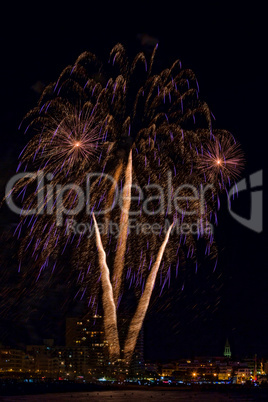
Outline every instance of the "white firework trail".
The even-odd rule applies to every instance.
[[[123,190],[123,196],[122,209],[120,219],[119,235],[118,240],[116,253],[114,263],[114,270],[112,282],[114,297],[115,306],[117,305],[120,293],[121,286],[125,260],[126,247],[128,231],[129,216],[129,212],[131,203],[131,197],[132,175],[132,149],[129,154],[128,162],[125,173],[125,184]]]
[[[130,362],[131,357],[133,353],[146,313],[147,312],[155,282],[157,275],[161,262],[167,243],[169,239],[170,233],[174,223],[172,223],[169,228],[165,236],[165,238],[160,248],[155,262],[151,269],[150,273],[147,279],[144,291],[140,299],[134,316],[131,321],[129,328],[127,337],[125,343],[124,354],[126,362]]]
[[[102,293],[104,316],[104,324],[106,340],[107,340],[109,348],[109,355],[112,360],[117,360],[120,356],[120,350],[118,334],[116,309],[113,296],[113,292],[111,283],[110,278],[110,272],[106,260],[106,254],[103,247],[101,238],[97,222],[95,218],[94,214],[92,214],[93,218],[96,236],[96,243],[98,251],[101,274]]]

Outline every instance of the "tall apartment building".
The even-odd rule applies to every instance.
[[[138,375],[144,372],[145,370],[144,351],[144,331],[143,326],[142,328],[139,335],[132,358],[131,365],[130,364],[131,372],[134,375]]]
[[[104,340],[103,319],[99,314],[81,319],[76,317],[66,318],[66,350],[73,351],[72,353],[67,353],[68,359],[79,362],[78,364],[79,368],[81,365],[81,356],[83,356],[84,366],[89,368],[92,373],[99,371],[106,365],[107,361],[108,343]],[[73,357],[69,357],[72,355],[73,353]]]

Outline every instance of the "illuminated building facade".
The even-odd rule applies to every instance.
[[[22,371],[24,358],[25,358],[25,353],[21,350],[14,349],[10,348],[0,348],[0,373],[3,372],[13,372],[17,373]]]
[[[224,357],[229,358],[231,358],[231,352],[230,345],[228,339],[226,341],[224,353]]]
[[[28,359],[34,359],[29,370],[31,372],[37,373],[46,377],[53,376],[60,374],[60,362],[56,354],[55,355],[55,350],[53,346],[54,342],[53,340],[43,340],[44,344],[42,345],[27,345],[26,350]]]
[[[143,373],[144,373],[145,369],[144,352],[144,330],[142,326],[139,336],[137,340],[136,346],[132,357],[131,366],[130,368],[133,375],[139,375]]]
[[[98,315],[95,315],[81,319],[76,317],[68,318],[66,320],[66,349],[71,349],[76,357],[73,360],[81,361],[80,356],[83,356],[84,366],[89,367],[92,373],[100,370],[106,365],[107,361],[108,343],[104,340],[103,321],[102,316]],[[78,366],[82,366],[80,362]],[[69,354],[67,353],[69,359]]]

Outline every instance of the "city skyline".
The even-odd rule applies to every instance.
[[[268,380],[266,376],[268,369],[268,360],[256,355],[242,359],[237,358],[232,356],[230,345],[227,338],[222,356],[194,356],[186,358],[181,358],[163,362],[146,360],[140,364],[143,359],[143,348],[137,347],[138,354],[134,355],[131,366],[124,366],[123,362],[118,365],[108,361],[108,344],[104,339],[101,325],[102,317],[98,316],[74,317],[66,319],[65,345],[55,345],[53,339],[44,339],[42,343],[37,345],[26,345],[24,349],[16,349],[0,345],[0,375],[2,379],[24,378],[24,382],[43,380],[52,378],[59,381],[68,380],[82,382],[87,381],[92,382],[121,381],[130,382],[139,380],[156,385],[199,384],[248,384],[257,380],[259,384]]]
[[[159,376],[163,381],[163,377],[185,376],[187,372],[194,381],[203,376],[212,376],[210,380],[217,375],[217,381],[233,380],[234,375],[247,376],[237,381],[261,378],[260,376],[265,376],[268,370],[268,359],[262,356],[253,355],[240,358],[232,353],[231,346],[227,338],[221,355],[211,356],[189,356],[185,358],[175,358],[164,361],[144,359],[143,332],[136,346],[131,365],[127,366],[121,365],[112,367],[108,365],[115,363],[109,363],[108,344],[104,337],[103,318],[99,315],[88,315],[83,317],[67,317],[65,325],[65,341],[61,344],[55,344],[54,339],[43,339],[40,344],[25,345],[19,348],[13,348],[7,345],[0,344],[0,371],[2,375],[12,377],[28,373],[32,377],[46,375],[56,375],[60,378],[65,376],[70,379],[81,378],[107,378],[119,375],[124,372],[125,378]]]

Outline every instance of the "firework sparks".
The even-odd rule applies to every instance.
[[[122,275],[124,268],[125,262],[126,242],[127,244],[128,224],[129,212],[131,201],[132,172],[132,150],[129,154],[128,162],[125,173],[125,185],[123,191],[123,197],[122,210],[120,220],[119,234],[118,241],[117,249],[114,262],[113,287],[115,304],[117,304],[122,280]]]
[[[81,110],[70,106],[64,106],[56,116],[45,115],[43,126],[40,136],[36,136],[29,143],[22,156],[21,163],[26,162],[31,162],[41,170],[52,172],[55,175],[62,171],[69,172],[80,164],[85,168],[91,161],[96,159],[100,153],[100,148],[99,146],[103,139],[102,129],[95,116],[93,111],[86,107]]]
[[[117,320],[116,309],[113,296],[113,292],[110,279],[110,272],[106,262],[106,254],[103,248],[98,226],[94,215],[93,213],[93,218],[96,236],[96,243],[98,251],[99,257],[99,263],[101,271],[101,278],[103,293],[104,324],[106,337],[108,342],[109,348],[109,355],[112,360],[120,358],[120,352],[118,336],[117,325]]]
[[[105,232],[106,234],[108,230],[108,226],[110,219],[110,214],[113,207],[114,199],[115,192],[118,191],[118,184],[119,178],[122,172],[123,167],[123,163],[120,163],[116,169],[113,179],[114,180],[112,186],[109,191],[108,194],[106,208],[108,210],[105,216]],[[104,247],[105,246],[108,239],[106,235],[103,242]]]
[[[169,239],[170,233],[173,226],[173,223],[172,223],[166,233],[165,238],[160,248],[155,262],[151,269],[150,273],[147,279],[144,291],[140,299],[134,316],[131,321],[129,328],[128,334],[126,339],[125,344],[124,352],[126,361],[130,361],[133,352],[136,344],[137,340],[139,334],[149,305],[153,289],[155,284],[155,280],[160,266],[167,243]]]
[[[215,182],[220,182],[223,186],[228,183],[233,179],[237,179],[243,168],[244,162],[244,157],[239,145],[229,133],[224,133],[226,134],[218,138],[217,136],[205,145],[203,154],[199,156],[200,168],[204,171],[208,181]]]

